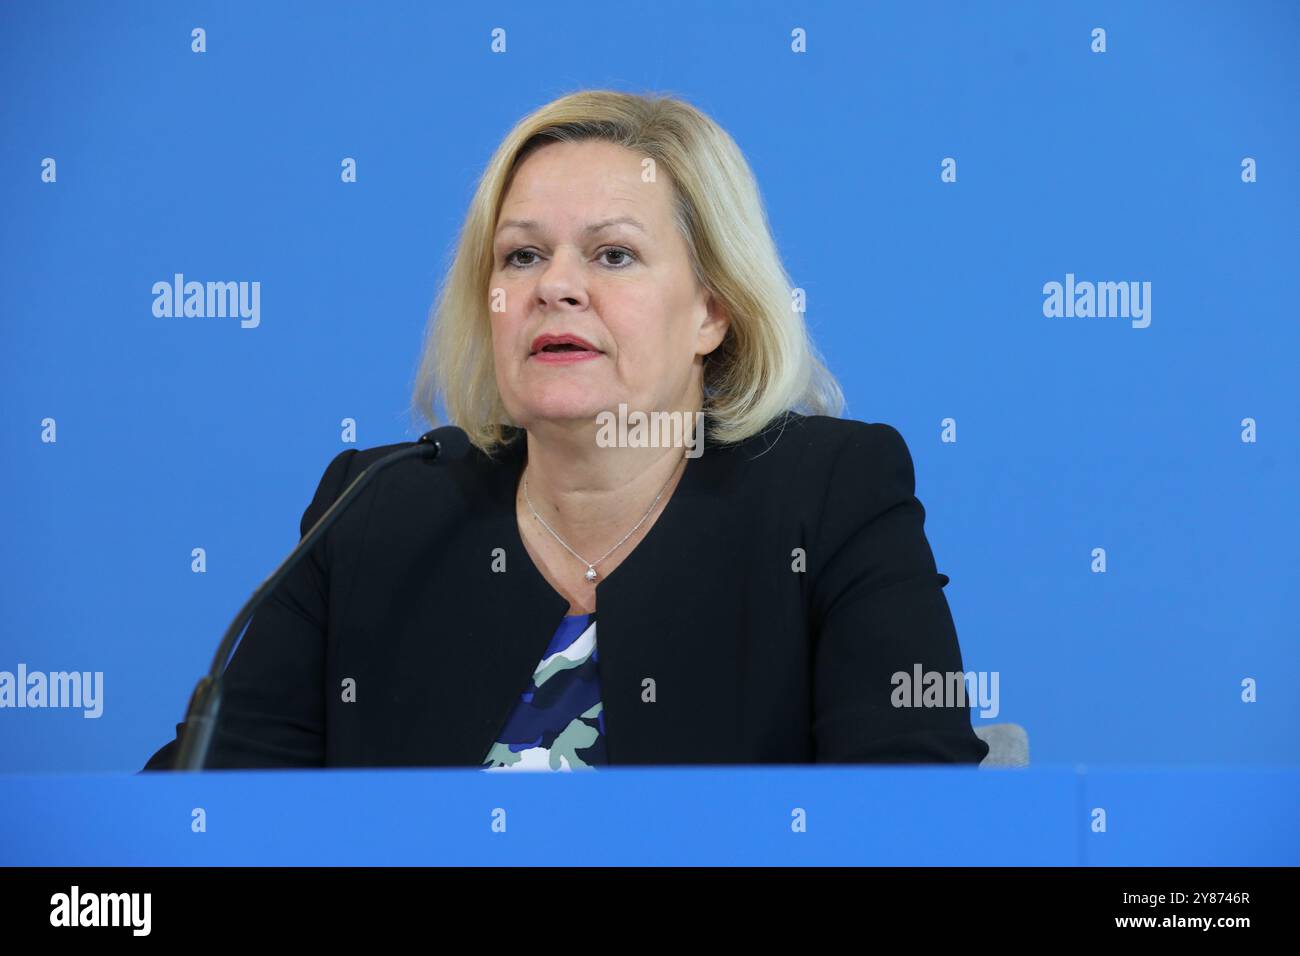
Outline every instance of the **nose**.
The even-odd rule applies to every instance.
[[[544,308],[563,308],[567,309],[582,308],[586,306],[586,295],[585,286],[577,253],[570,253],[564,250],[557,250],[538,280],[537,289],[538,305]]]

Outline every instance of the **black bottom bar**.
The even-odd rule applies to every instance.
[[[721,935],[796,929],[844,932],[867,939],[880,933],[917,934],[918,942],[950,937],[975,941],[1047,929],[1070,941],[1077,933],[1198,935],[1228,940],[1231,934],[1284,926],[1296,871],[1285,868],[1001,869],[699,868],[238,868],[0,868],[0,917],[7,936],[78,934],[83,939],[137,936],[203,942],[287,938],[297,941],[389,938],[393,932],[425,932],[425,942],[436,943],[484,933],[496,946],[537,934],[561,940],[611,919],[634,937],[708,925]]]

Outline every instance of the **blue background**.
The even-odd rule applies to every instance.
[[[1033,763],[1199,765],[1300,763],[1296,594],[1300,472],[1296,282],[1300,202],[1300,5],[1293,3],[928,3],[378,4],[22,3],[0,6],[0,357],[0,491],[7,506],[0,544],[0,669],[104,671],[105,715],[89,721],[77,710],[0,710],[0,770],[135,770],[168,739],[229,618],[297,540],[299,519],[340,440],[340,420],[356,418],[361,448],[418,436],[407,410],[425,322],[477,177],[506,130],[535,107],[579,87],[676,93],[716,118],[747,153],[792,279],[808,293],[808,323],[849,397],[848,417],[892,423],[907,438],[968,670],[999,671],[1002,720],[1028,727]],[[244,330],[237,319],[154,318],[152,284],[179,271],[189,279],[262,282],[261,326]],[[1044,318],[1042,285],[1078,280],[1152,282],[1152,325],[1135,330],[1127,319]],[[358,183],[339,182],[342,158],[357,158]],[[1242,678],[1258,680],[1258,703],[1240,702]],[[807,29],[808,53],[790,52],[792,28]],[[190,52],[192,27],[207,29],[207,53]],[[1090,52],[1092,27],[1107,29],[1107,53]],[[508,53],[490,52],[492,28],[507,30]],[[1258,421],[1258,443],[1240,441],[1242,418]],[[958,182],[939,181],[944,157],[958,160]],[[191,548],[207,549],[207,573],[191,572]],[[958,443],[939,441],[945,417],[958,420]],[[44,157],[58,160],[58,183],[40,181]],[[1240,162],[1257,159],[1259,182],[1242,183]],[[1108,572],[1090,571],[1092,548],[1106,548]],[[57,444],[40,441],[45,417],[58,420]]]

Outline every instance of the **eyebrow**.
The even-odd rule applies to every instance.
[[[643,232],[647,232],[646,228],[640,221],[633,217],[625,216],[612,217],[586,226],[582,231],[584,235],[591,235],[617,224],[627,224]],[[537,220],[525,219],[509,219],[501,221],[495,234],[512,227],[532,232],[541,232],[541,225]]]

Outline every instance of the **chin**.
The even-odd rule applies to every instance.
[[[521,422],[525,428],[533,428],[540,424],[551,422],[581,422],[596,426],[596,416],[608,406],[589,397],[576,395],[568,397],[555,396],[543,400],[528,403],[520,416],[511,416],[515,420]]]

